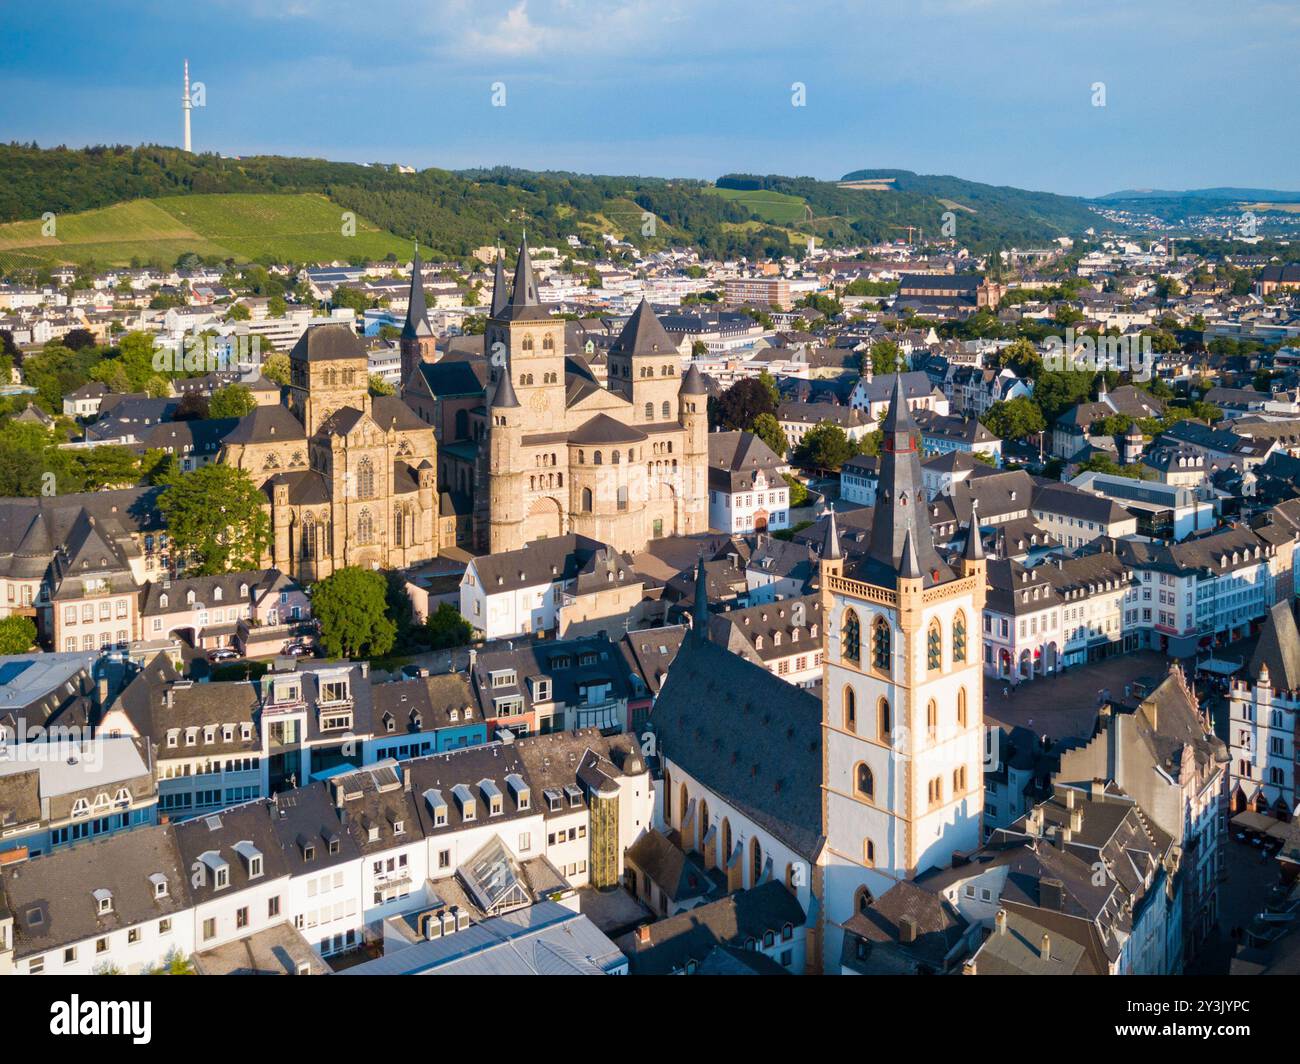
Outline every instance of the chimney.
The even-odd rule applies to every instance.
[[[899,919],[899,942],[902,944],[910,944],[915,942],[917,931],[915,918],[909,915],[905,915]]]
[[[1045,932],[1042,936],[1041,942],[1040,955],[1043,960],[1051,960],[1051,943],[1049,934]]]
[[[1076,800],[1076,792],[1071,788],[1065,790],[1065,805],[1068,810],[1072,810],[1075,808]]]
[[[1090,789],[1090,795],[1093,800],[1098,800],[1103,797],[1106,788],[1106,784],[1104,780],[1094,778],[1091,782]]]
[[[1070,818],[1070,829],[1072,833],[1077,833],[1081,831],[1082,825],[1083,812],[1081,808],[1076,808],[1071,811]]]
[[[636,939],[638,946],[648,946],[650,942],[650,924],[643,924],[637,928],[636,935]]]
[[[972,976],[977,974],[976,960],[972,958],[964,962],[962,970],[962,975],[970,975]]]
[[[995,916],[995,927],[997,935],[1005,935],[1007,928],[1007,914],[1005,909],[999,909]]]

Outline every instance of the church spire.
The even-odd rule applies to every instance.
[[[498,246],[490,314],[491,318],[497,318],[507,305],[509,294],[505,276],[504,261],[504,253]]]
[[[423,285],[421,261],[417,243],[414,253],[407,313],[402,333],[403,339],[419,339],[433,336],[433,331],[428,321],[425,295]]]
[[[823,561],[840,559],[842,555],[840,547],[835,515],[835,511],[831,509],[829,515],[829,520],[822,548],[821,557]]]
[[[861,567],[860,579],[880,586],[893,587],[904,566],[905,547],[910,539],[912,569],[935,583],[952,578],[952,571],[939,557],[934,545],[919,455],[919,431],[908,406],[902,373],[895,375],[890,407],[882,423],[884,438],[876,506],[874,511],[868,554]]]
[[[527,244],[526,231],[521,244],[509,303],[510,307],[535,307],[540,305],[539,297]]]
[[[698,642],[703,642],[707,637],[707,628],[709,615],[708,606],[707,579],[703,554],[701,554],[697,563],[695,594],[693,616],[693,633]]]

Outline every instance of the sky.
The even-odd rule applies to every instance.
[[[0,0],[0,139],[42,144],[181,143],[182,61],[204,88],[204,105],[193,110],[193,149],[233,155],[266,153],[450,168],[492,166],[712,179],[731,171],[834,178],[860,168],[898,168],[1068,194],[1095,195],[1126,188],[1262,187],[1300,189],[1300,137],[1296,136],[1300,4],[1227,0],[899,0],[889,3],[824,0],[335,0],[100,0]]]

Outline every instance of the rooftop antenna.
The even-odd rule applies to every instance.
[[[185,59],[184,65],[183,117],[184,121],[184,151],[188,153],[192,152],[191,139],[191,112],[192,106],[188,66],[188,59]]]

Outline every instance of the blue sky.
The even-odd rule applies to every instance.
[[[0,0],[0,138],[43,144],[180,143],[181,59],[207,90],[206,106],[194,112],[194,148],[233,154],[273,153],[454,168],[479,165],[712,178],[730,170],[835,177],[855,168],[887,166],[1087,196],[1130,187],[1300,187],[1300,139],[1296,134],[1300,4],[1193,0],[908,0],[892,3],[760,0],[241,0],[102,2]],[[491,106],[492,83],[505,83],[506,107]],[[806,85],[806,107],[790,105],[794,82]],[[1106,107],[1092,106],[1095,82],[1105,83]]]

